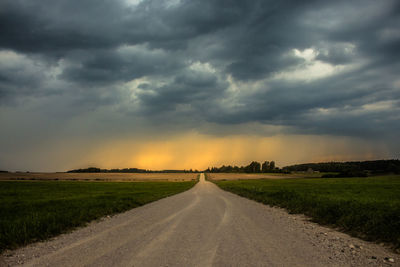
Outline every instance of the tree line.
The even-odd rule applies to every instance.
[[[288,172],[297,171],[306,171],[312,169],[313,171],[328,172],[333,172],[338,173],[336,177],[366,176],[370,174],[382,174],[389,173],[400,174],[400,160],[396,159],[390,160],[384,160],[364,161],[342,162],[311,163],[293,165],[289,166],[283,167],[283,170]]]
[[[247,165],[243,166],[222,165],[221,167],[209,167],[203,172],[215,173],[285,173],[296,172],[317,171],[325,173],[322,177],[351,177],[355,176],[359,177],[378,174],[384,174],[389,173],[400,174],[400,160],[396,159],[390,160],[359,161],[347,162],[336,162],[314,163],[309,163],[292,165],[281,168],[277,167],[274,161],[265,161],[261,163],[254,161]],[[135,168],[113,169],[103,169],[95,167],[89,167],[89,168],[70,170],[71,173],[198,173],[198,170],[162,170],[158,171]]]
[[[277,167],[276,166],[274,161],[264,161],[262,164],[256,161],[252,161],[249,165],[243,166],[234,166],[228,165],[226,166],[224,165],[220,167],[210,167],[205,170],[205,172],[214,173],[272,173],[283,172],[282,170]]]
[[[197,173],[200,171],[191,169],[189,170],[158,170],[160,171],[154,170],[150,170],[135,168],[112,169],[103,169],[95,167],[90,167],[88,168],[81,169],[77,169],[66,171],[69,173]]]

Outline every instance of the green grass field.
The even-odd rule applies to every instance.
[[[213,181],[221,188],[247,198],[271,205],[285,208],[292,213],[302,213],[311,217],[314,221],[322,224],[336,226],[353,235],[367,240],[391,243],[396,247],[400,248],[400,176],[380,176],[382,177],[358,178],[326,178],[266,180]]]
[[[80,182],[58,181],[0,181],[0,251],[29,243],[38,240],[42,240],[56,235],[75,227],[83,225],[88,222],[106,215],[124,211],[186,190],[192,187],[197,182],[126,182],[122,183],[114,182]]]

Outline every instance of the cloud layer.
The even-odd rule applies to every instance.
[[[0,154],[0,164],[21,155],[14,151],[34,150],[37,143],[47,146],[64,138],[76,140],[76,144],[93,136],[98,140],[126,138],[169,138],[179,133],[192,131],[211,136],[225,136],[249,134],[264,137],[278,135],[300,135],[357,138],[374,145],[382,143],[388,153],[375,156],[399,157],[400,147],[396,139],[400,132],[400,3],[394,0],[372,1],[280,1],[142,0],[98,1],[92,0],[70,1],[51,1],[3,0],[0,4],[0,122],[3,126],[0,145],[5,148]]]

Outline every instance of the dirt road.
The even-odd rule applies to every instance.
[[[221,190],[215,185],[204,180],[204,175],[201,175],[199,183],[189,191],[151,203],[116,216],[92,223],[88,226],[58,237],[50,241],[31,245],[25,248],[3,254],[3,264],[24,264],[28,266],[207,266],[391,266],[399,266],[400,257],[379,245],[365,242],[310,222],[304,216],[287,214],[284,210],[269,207],[240,197]]]

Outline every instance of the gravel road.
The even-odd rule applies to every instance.
[[[205,181],[202,173],[199,183],[189,191],[163,199],[112,217],[106,217],[85,227],[44,242],[36,243],[14,251],[7,251],[1,255],[0,265],[51,266],[400,266],[400,256],[381,245],[365,242],[329,228],[323,227],[308,221],[304,216],[289,214],[284,210],[260,204],[221,190],[215,184]]]

